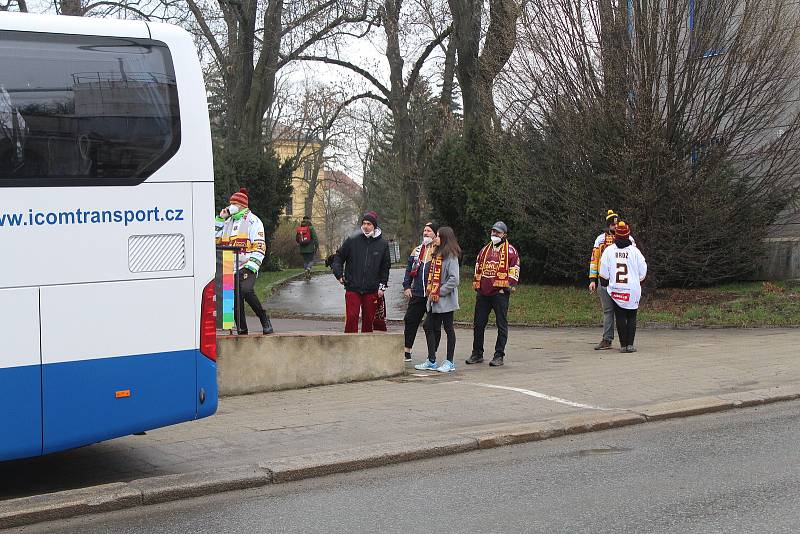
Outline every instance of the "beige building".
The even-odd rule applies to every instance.
[[[316,182],[315,198],[312,204],[311,216],[313,223],[321,225],[324,219],[323,194],[324,172],[321,167],[316,177],[313,176],[314,156],[322,147],[317,140],[305,140],[287,137],[279,137],[274,139],[272,145],[278,159],[282,162],[293,157],[298,157],[301,161],[293,173],[292,180],[293,190],[291,202],[284,208],[283,215],[290,219],[300,220],[305,215],[305,206],[310,184]]]

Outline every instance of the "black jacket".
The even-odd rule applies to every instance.
[[[377,236],[368,238],[360,231],[346,239],[335,254],[332,266],[333,273],[337,279],[345,278],[345,289],[361,293],[373,293],[379,290],[385,290],[388,284],[389,272],[391,263],[388,243],[377,229]]]

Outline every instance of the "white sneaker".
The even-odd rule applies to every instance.
[[[449,360],[445,360],[441,366],[436,369],[437,371],[442,373],[453,372],[456,370],[455,364]]]
[[[421,364],[418,364],[414,366],[416,370],[428,370],[432,371],[437,370],[437,366],[435,362],[432,362],[426,358],[425,362]]]

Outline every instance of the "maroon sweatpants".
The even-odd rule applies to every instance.
[[[362,323],[361,332],[372,332],[378,300],[378,292],[362,294],[354,291],[346,291],[345,297],[346,309],[346,316],[345,333],[358,333],[359,314],[361,317]]]

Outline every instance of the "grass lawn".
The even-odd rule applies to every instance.
[[[638,319],[639,323],[655,323],[678,326],[729,326],[733,327],[794,326],[800,325],[800,284],[779,282],[742,282],[704,289],[662,289],[646,292],[640,305]],[[521,325],[571,326],[599,326],[602,322],[602,314],[598,296],[590,294],[586,288],[534,285],[521,285],[512,296],[509,313],[509,323]],[[476,292],[471,287],[471,275],[462,276],[462,283],[459,289],[460,310],[456,314],[456,320],[471,322]]]

